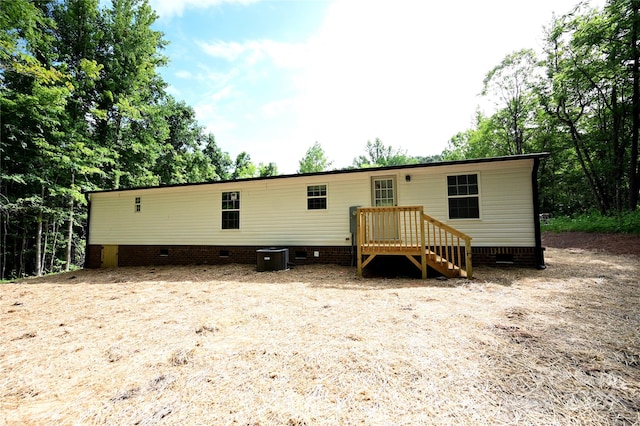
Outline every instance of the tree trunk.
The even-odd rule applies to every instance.
[[[0,211],[0,214],[2,222],[2,230],[0,231],[2,234],[2,250],[0,262],[0,280],[4,280],[5,278],[6,265],[7,255],[7,234],[8,226],[7,228],[8,216],[4,212]]]
[[[611,140],[612,152],[608,154],[613,160],[613,167],[610,186],[613,190],[614,196],[615,211],[619,214],[624,208],[624,203],[623,199],[624,187],[625,164],[624,163],[625,145],[621,140],[622,128],[625,114],[622,108],[618,107],[618,93],[617,89],[614,85],[611,90],[611,107],[612,123],[610,132],[611,134]],[[606,124],[603,129],[603,133],[607,133]]]
[[[53,271],[54,269],[54,263],[56,258],[57,246],[57,241],[59,232],[58,225],[58,221],[54,219],[53,226],[53,234],[54,232],[52,247],[52,252],[49,271]]]
[[[72,199],[69,205],[69,220],[67,234],[67,238],[66,257],[65,272],[70,270],[72,254],[73,229],[74,214],[73,209],[74,204]]]
[[[42,250],[41,262],[40,263],[41,267],[41,271],[42,275],[47,273],[46,262],[47,251],[48,245],[49,227],[49,223],[45,222],[43,227],[44,231],[44,238]]]
[[[74,203],[73,198],[74,197],[70,196],[69,207],[69,213],[68,226],[67,239],[66,258],[65,271],[69,271],[71,266],[72,245],[73,237],[74,209]],[[74,184],[74,174],[72,171],[71,182],[71,188]]]
[[[576,154],[584,174],[586,178],[594,198],[598,205],[599,211],[602,215],[606,215],[609,210],[606,197],[593,166],[592,165],[587,152],[581,148],[581,140],[579,133],[575,127],[574,123],[570,123],[570,129],[571,139],[573,143]]]
[[[629,194],[628,207],[630,211],[634,211],[637,207],[640,187],[640,166],[638,156],[638,143],[640,128],[640,50],[638,47],[638,40],[640,29],[640,12],[640,1],[636,0],[631,1],[632,12],[631,49],[633,56],[633,63],[632,67],[633,79],[632,112],[632,130],[629,172]]]
[[[26,252],[27,248],[27,240],[26,231],[27,227],[25,226],[24,225],[22,233],[22,237],[21,248],[19,258],[19,267],[17,276],[20,277],[24,277],[25,275],[24,253]]]
[[[37,221],[36,239],[35,268],[35,276],[42,276],[42,241],[41,243],[42,235],[42,211],[40,210]]]
[[[558,106],[555,115],[564,125],[568,127],[573,147],[582,170],[587,180],[588,185],[595,200],[598,204],[598,210],[603,215],[607,214],[609,209],[605,193],[599,181],[599,179],[587,152],[583,148],[582,138],[577,128],[575,123],[568,114],[564,112],[564,104]]]
[[[44,185],[41,189],[41,195],[40,206],[37,219],[36,242],[35,265],[35,276],[42,276],[42,236],[43,214],[44,190]]]

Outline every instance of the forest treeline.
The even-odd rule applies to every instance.
[[[248,153],[242,152],[234,160],[217,145],[213,134],[206,132],[197,122],[193,108],[167,94],[166,85],[157,70],[168,62],[162,51],[167,42],[152,26],[157,16],[145,0],[115,0],[107,7],[100,7],[98,0],[6,0],[0,7],[0,96],[1,126],[0,151],[0,279],[66,269],[83,263],[86,213],[83,191],[206,181],[278,174],[274,163],[254,165]]]
[[[501,63],[488,72],[484,80],[482,94],[495,101],[495,112],[489,115],[478,112],[475,127],[454,135],[443,155],[444,159],[470,158],[547,151],[552,155],[542,163],[540,172],[541,206],[543,211],[558,214],[573,215],[595,210],[601,215],[614,215],[636,211],[638,204],[640,173],[638,158],[638,144],[640,121],[640,0],[608,0],[602,9],[593,9],[581,4],[567,15],[552,18],[551,23],[544,29],[542,54],[526,48],[507,55]]]
[[[104,7],[96,0],[7,0],[0,9],[0,279],[64,270],[83,264],[86,229],[86,203],[83,191],[233,179],[278,174],[276,163],[255,165],[246,151],[232,159],[197,122],[193,108],[169,95],[158,70],[169,61],[162,52],[168,41],[152,27],[157,17],[146,0],[114,0]],[[582,213],[594,209],[607,216],[637,210],[639,182],[638,144],[640,121],[640,48],[638,40],[640,0],[609,0],[601,10],[581,6],[565,16],[553,17],[544,31],[544,48],[541,53],[526,49],[510,54],[485,76],[482,94],[496,103],[491,115],[478,111],[475,126],[453,136],[445,152],[431,157],[414,156],[376,140],[367,143],[364,155],[354,159],[352,167],[367,167],[474,158],[545,151],[552,155],[541,164],[540,177],[542,211],[558,214]],[[317,142],[300,162],[299,172],[322,171],[332,166]]]

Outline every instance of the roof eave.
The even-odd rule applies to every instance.
[[[225,180],[193,183],[173,184],[127,188],[105,190],[85,191],[84,194],[140,190],[162,188],[230,183],[294,178],[359,173],[421,168],[438,167],[457,165],[472,164],[530,159],[540,159],[548,157],[551,154],[547,152],[538,153],[493,157],[435,162],[392,166],[351,169],[344,169],[311,173],[297,174],[291,174],[230,180]]]

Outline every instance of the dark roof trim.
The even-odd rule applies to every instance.
[[[539,153],[472,159],[427,163],[393,166],[355,169],[347,169],[301,174],[293,174],[251,178],[194,183],[175,184],[154,186],[127,188],[123,188],[108,190],[86,191],[86,194],[150,189],[205,185],[238,182],[259,181],[264,180],[287,179],[303,177],[323,176],[332,175],[369,172],[390,171],[396,170],[459,165],[509,161],[529,159],[538,159],[545,158],[549,156],[548,152]]]

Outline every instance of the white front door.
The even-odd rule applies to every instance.
[[[394,176],[372,177],[372,207],[392,207],[397,205],[396,186],[396,181]],[[397,212],[393,211],[386,211],[375,215],[372,224],[372,236],[374,240],[382,241],[395,240],[398,238],[399,217]]]

